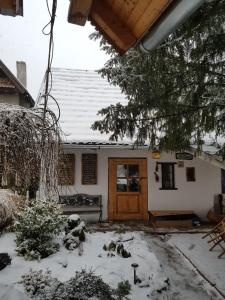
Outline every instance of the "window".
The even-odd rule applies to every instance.
[[[224,195],[225,193],[225,169],[221,169],[221,191]]]
[[[194,182],[196,181],[195,176],[195,168],[193,167],[187,167],[186,170],[186,180],[189,182]]]
[[[73,154],[61,154],[59,158],[58,177],[58,184],[64,186],[69,185],[73,185],[75,180],[75,155]]]
[[[89,154],[89,153],[87,154],[82,154],[82,184],[85,185],[93,185],[97,184],[97,154],[93,153]]]
[[[117,167],[117,192],[139,192],[139,165],[131,164],[118,164]]]
[[[176,163],[161,163],[162,182],[162,190],[171,190],[176,189],[175,186],[174,168],[174,164]]]

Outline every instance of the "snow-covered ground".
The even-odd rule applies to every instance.
[[[206,239],[202,239],[203,234],[187,234],[183,235],[179,234],[173,234],[169,241],[172,246],[175,245],[179,248],[208,279],[225,295],[225,255],[220,259],[217,258],[219,254],[220,254],[222,250],[219,246],[215,247],[210,253],[209,249],[210,247]]]
[[[0,300],[18,300],[27,299],[23,292],[23,288],[18,282],[23,274],[28,273],[30,269],[37,270],[43,269],[44,270],[48,269],[52,271],[52,275],[60,280],[65,281],[72,277],[76,271],[85,268],[94,270],[97,275],[101,275],[104,281],[116,288],[118,282],[124,280],[129,280],[132,286],[132,290],[129,296],[130,300],[155,299],[188,300],[192,299],[199,300],[223,299],[199,274],[194,271],[192,266],[180,255],[173,245],[176,244],[184,250],[189,249],[187,254],[199,261],[199,264],[205,264],[204,269],[207,274],[207,265],[211,269],[210,274],[216,274],[214,280],[219,287],[224,288],[225,259],[219,261],[213,253],[211,260],[207,260],[208,252],[206,241],[201,242],[201,236],[197,235],[173,235],[169,241],[139,232],[129,232],[124,234],[120,234],[113,232],[101,233],[103,232],[87,233],[87,241],[83,243],[84,249],[83,255],[79,256],[77,250],[69,251],[65,249],[62,244],[59,252],[47,258],[40,261],[26,261],[21,257],[17,256],[15,250],[16,246],[14,241],[15,235],[12,233],[3,234],[0,238],[0,252],[8,252],[12,259],[12,263],[0,272]],[[112,257],[107,256],[107,252],[103,250],[103,245],[120,239],[124,240],[134,237],[131,241],[124,242],[125,248],[130,252],[132,256],[128,258],[122,258],[116,254]],[[133,271],[131,265],[133,263],[138,263],[137,275],[142,281],[142,287],[133,284]],[[161,288],[168,277],[170,284],[169,290],[162,293],[152,292]],[[222,265],[217,268],[217,261]],[[197,256],[206,256],[204,259]]]

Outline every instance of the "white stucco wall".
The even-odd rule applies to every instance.
[[[161,169],[159,165],[159,172],[160,178],[159,183],[155,181],[154,171],[157,160],[152,160],[150,152],[143,150],[130,150],[108,149],[93,150],[89,149],[77,149],[75,150],[65,150],[69,153],[75,153],[75,186],[60,187],[60,194],[64,195],[65,194],[84,193],[96,195],[101,194],[103,197],[103,219],[107,219],[108,201],[108,158],[118,157],[131,158],[143,157],[147,159],[148,171],[148,208],[154,210],[192,210],[202,218],[205,218],[208,211],[213,205],[215,195],[221,192],[221,173],[220,168],[214,166],[197,158],[190,161],[184,161],[184,167],[180,168],[175,164],[175,183],[177,190],[160,190],[161,184]],[[97,185],[81,185],[81,153],[98,153],[98,180]],[[195,167],[196,181],[194,182],[186,182],[186,167]],[[175,154],[162,153],[159,162],[178,162],[175,158]]]

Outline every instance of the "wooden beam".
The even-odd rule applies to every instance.
[[[90,16],[90,20],[97,26],[100,31],[113,46],[118,50],[120,54],[122,54],[136,43],[137,39],[136,38],[131,31],[123,21],[117,16],[109,5],[105,1],[99,0],[94,0]]]
[[[1,14],[9,16],[14,16],[18,15],[23,16],[23,0],[0,0],[0,14]]]
[[[70,3],[68,17],[68,22],[82,26],[84,26],[86,22],[92,6],[93,0],[71,0]]]

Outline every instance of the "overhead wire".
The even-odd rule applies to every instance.
[[[45,36],[49,36],[48,60],[45,76],[45,90],[43,94],[42,93],[41,98],[44,98],[43,119],[43,123],[45,124],[45,120],[47,111],[48,98],[50,97],[55,103],[57,107],[58,111],[58,116],[55,121],[50,127],[44,129],[46,129],[46,130],[52,127],[57,124],[60,118],[60,107],[56,98],[51,95],[53,77],[52,76],[51,68],[54,54],[54,27],[56,15],[57,4],[57,0],[52,0],[52,9],[50,12],[49,0],[46,0],[46,4],[48,12],[50,17],[50,21],[43,27],[42,32]],[[50,25],[50,28],[48,32],[46,32],[46,27],[47,29]]]

